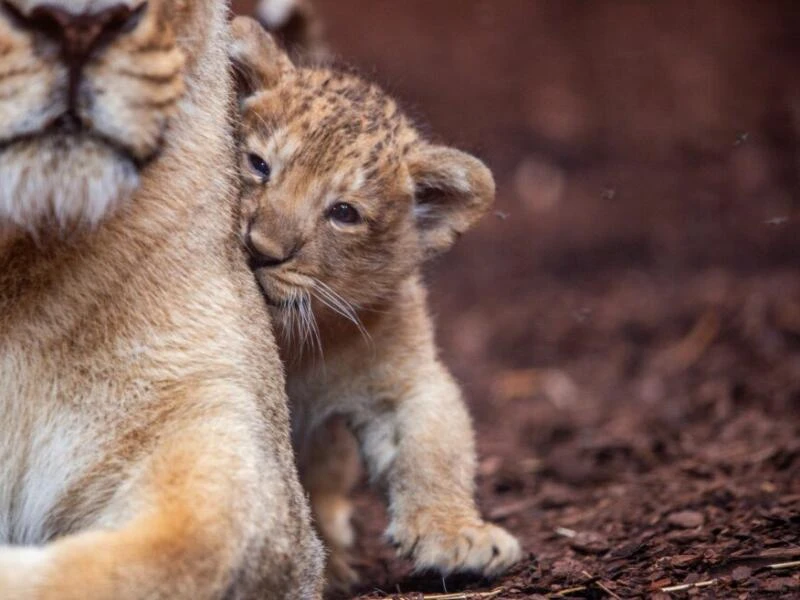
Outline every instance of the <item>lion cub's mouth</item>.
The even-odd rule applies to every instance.
[[[256,266],[253,270],[266,303],[274,308],[287,311],[298,310],[308,305],[310,297],[304,286],[277,275],[274,270],[267,267],[260,268]]]

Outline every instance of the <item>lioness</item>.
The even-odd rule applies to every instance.
[[[226,3],[216,0],[3,0],[0,10],[0,545],[0,598],[7,600],[319,598],[323,555],[294,469],[282,373],[267,314],[236,237],[234,165]]]
[[[349,521],[353,453],[344,434],[326,421],[341,414],[355,434],[373,481],[382,483],[388,493],[391,522],[387,533],[421,570],[470,571],[493,576],[520,559],[520,544],[503,529],[482,521],[474,501],[475,452],[472,426],[458,387],[438,357],[420,269],[424,260],[445,250],[489,209],[495,195],[493,176],[483,163],[466,153],[425,141],[393,100],[375,86],[353,75],[324,68],[297,68],[255,21],[241,16],[233,22],[232,58],[240,73],[242,95],[240,133],[243,186],[241,234],[251,256],[250,263],[272,310],[288,372],[288,387],[301,475],[320,529],[331,551],[329,577],[339,588],[356,579],[344,556],[353,536]]]

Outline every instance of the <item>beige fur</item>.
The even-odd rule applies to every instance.
[[[474,502],[475,454],[472,425],[456,383],[438,358],[420,267],[425,258],[443,251],[485,213],[495,197],[492,175],[479,160],[454,149],[434,145],[422,139],[391,98],[357,77],[321,68],[296,68],[254,21],[242,17],[234,22],[233,59],[239,70],[243,94],[241,119],[243,198],[242,235],[251,253],[251,264],[278,325],[280,347],[288,369],[288,385],[301,478],[310,495],[318,526],[332,552],[328,572],[332,583],[346,586],[355,579],[344,554],[353,537],[349,522],[354,448],[334,418],[343,418],[356,437],[372,480],[387,491],[391,521],[388,534],[403,554],[412,556],[416,568],[498,574],[520,558],[520,546],[505,530],[482,521]]]
[[[21,20],[41,3],[37,0],[12,0],[13,9],[0,8],[0,327],[0,596],[4,600],[99,600],[237,598],[318,598],[321,591],[322,554],[294,468],[282,372],[263,302],[242,257],[235,231],[235,184],[230,116],[232,87],[228,77],[226,5],[215,0],[151,0],[140,22],[93,53],[84,68],[76,116],[84,123],[80,134],[49,128],[64,110],[65,78],[57,44],[31,32]],[[99,10],[110,4],[104,0],[47,0],[70,10]]]

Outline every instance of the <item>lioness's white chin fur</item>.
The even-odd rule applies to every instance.
[[[77,227],[95,227],[131,196],[139,184],[138,172],[132,161],[106,144],[92,139],[74,140],[66,138],[54,137],[16,143],[0,153],[0,223],[5,227],[11,226],[34,232],[46,226],[65,230]]]

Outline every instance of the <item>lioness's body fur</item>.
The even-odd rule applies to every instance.
[[[0,545],[0,598],[42,600],[252,598],[316,598],[320,594],[322,553],[310,526],[306,503],[296,478],[289,437],[283,378],[264,305],[244,264],[234,233],[235,188],[229,119],[230,101],[224,3],[213,0],[150,2],[148,16],[176,20],[157,24],[178,29],[186,56],[185,91],[172,114],[160,155],[139,173],[139,191],[91,231],[77,224],[65,233],[57,219],[3,224],[0,256]],[[3,57],[16,50],[21,34],[0,16],[0,90],[4,84]],[[31,185],[46,185],[47,173],[37,173],[35,146],[19,168],[30,169]],[[77,185],[84,173],[76,172],[74,181],[60,181],[63,186]]]

